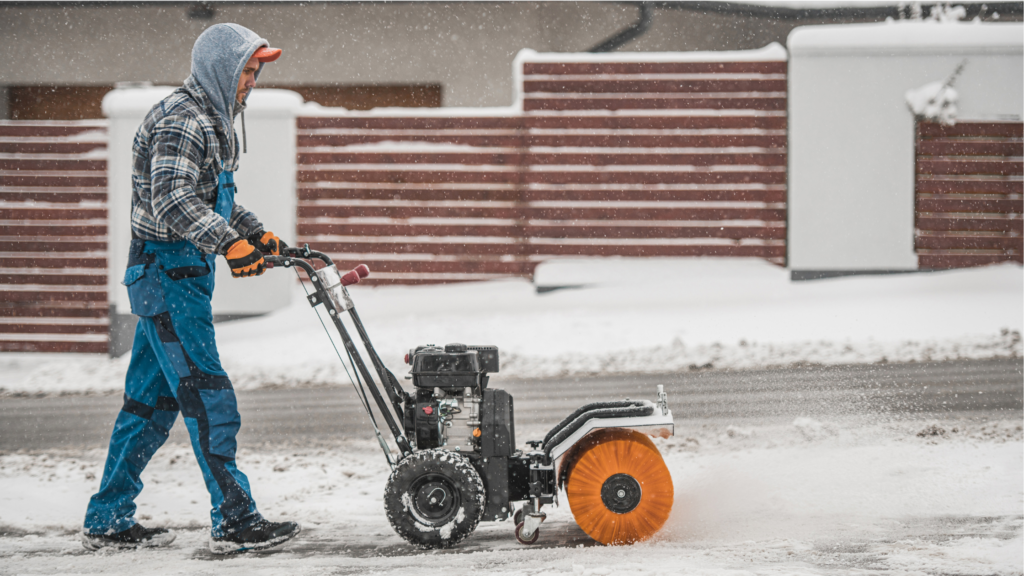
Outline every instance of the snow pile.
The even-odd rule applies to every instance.
[[[168,572],[233,574],[272,573],[306,574],[345,573],[461,575],[489,574],[602,575],[727,574],[861,574],[868,573],[1019,574],[1022,566],[1022,435],[1020,421],[945,421],[930,423],[947,431],[946,435],[920,436],[925,422],[911,421],[893,425],[819,422],[807,415],[788,425],[763,425],[745,420],[741,429],[725,421],[700,425],[679,421],[675,438],[655,440],[673,476],[676,497],[669,522],[651,541],[632,546],[598,547],[577,527],[563,493],[560,508],[549,508],[538,544],[526,549],[515,543],[510,522],[484,523],[451,554],[415,550],[396,535],[387,522],[382,497],[389,470],[372,441],[240,451],[237,462],[248,476],[261,512],[269,518],[301,521],[304,533],[278,553],[214,558],[205,550],[209,532],[209,506],[199,470],[188,446],[171,444],[159,452],[146,470],[137,516],[144,523],[179,530],[178,540],[168,549],[86,554],[77,540],[85,505],[100,478],[103,452],[0,455],[0,561],[10,573],[89,573]]]
[[[408,116],[417,117],[476,117],[513,116],[520,113],[521,109],[513,106],[495,107],[451,107],[447,106],[435,108],[413,107],[377,107],[370,110],[351,110],[338,106],[323,106],[318,103],[310,101],[304,103],[298,112],[298,116],[309,117],[400,117]]]
[[[952,125],[956,123],[958,94],[954,88],[941,81],[935,81],[906,92],[905,98],[910,109],[917,117],[940,122],[944,125]]]
[[[953,24],[965,20],[967,16],[967,12],[965,7],[961,5],[954,6],[949,3],[935,5],[931,8],[927,20],[942,24]]]
[[[1024,315],[1024,277],[1018,264],[934,273],[851,277],[809,282],[790,282],[788,271],[758,259],[620,259],[554,260],[538,267],[536,278],[539,286],[583,286],[538,294],[533,284],[521,279],[429,286],[353,287],[351,293],[366,327],[385,363],[399,376],[406,372],[403,357],[412,346],[455,342],[497,345],[501,350],[501,374],[507,378],[622,373],[661,373],[713,368],[743,369],[793,365],[898,362],[972,358],[1020,357]],[[216,326],[222,361],[237,388],[269,386],[348,385],[349,380],[315,314],[302,297],[296,295],[290,307],[261,318],[220,324]],[[119,392],[122,388],[129,357],[111,359],[96,355],[53,355],[0,353],[0,388],[9,393]],[[274,334],[280,350],[266,350],[266,334]]]
[[[108,117],[120,117],[143,116],[154,106],[175,91],[178,86],[155,86],[148,83],[137,84],[133,83],[125,83],[104,95],[102,106],[103,113]],[[261,88],[253,91],[247,101],[247,110],[290,110],[297,111],[302,107],[303,101],[300,95],[289,90]]]
[[[846,53],[853,54],[870,53],[889,56],[911,50],[916,53],[938,51],[944,54],[1009,53],[1020,54],[1022,24],[1015,22],[1002,23],[984,22],[956,22],[941,24],[931,20],[926,21],[911,19],[877,23],[824,25],[797,27],[790,36],[786,45],[792,55],[836,54]]]
[[[948,126],[955,124],[958,109],[957,105],[959,96],[953,85],[965,66],[967,60],[963,60],[957,67],[948,79],[944,82],[938,81],[932,82],[906,92],[905,97],[907,104],[917,118],[935,121]]]
[[[516,57],[516,62],[551,62],[558,63],[569,62],[573,63],[608,62],[735,62],[785,61],[787,57],[786,48],[777,42],[772,42],[758,49],[730,51],[724,50],[702,51],[648,52],[634,52],[630,51],[597,53],[591,52],[537,52],[531,49],[521,49]],[[521,70],[521,66],[514,66],[514,70]]]

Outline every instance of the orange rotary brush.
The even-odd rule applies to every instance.
[[[670,474],[658,450],[646,435],[632,430],[614,428],[594,431],[583,440],[569,471],[566,489],[571,510],[579,526],[593,539],[604,544],[629,544],[647,539],[657,532],[668,519],[674,499],[674,492]]]

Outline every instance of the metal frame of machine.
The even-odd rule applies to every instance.
[[[377,355],[346,287],[370,274],[364,264],[342,275],[328,256],[306,247],[286,249],[281,256],[265,256],[268,267],[303,269],[314,288],[306,297],[313,308],[322,306],[340,335],[344,350],[337,353],[354,386],[392,470],[385,493],[385,507],[392,526],[407,541],[426,548],[448,548],[470,534],[481,520],[494,521],[515,517],[515,538],[526,545],[536,541],[545,516],[542,507],[557,503],[558,491],[566,483],[575,447],[596,430],[612,428],[638,431],[649,436],[668,437],[675,431],[664,390],[659,385],[657,401],[633,400],[594,403],[581,407],[555,426],[542,441],[530,441],[528,450],[515,449],[513,398],[506,391],[488,388],[489,375],[499,370],[499,352],[495,346],[419,346],[406,355],[414,390],[408,393]],[[610,510],[633,510],[642,496],[639,483],[629,478],[622,488],[606,483],[601,496]],[[347,312],[377,377],[370,371],[341,317]],[[377,423],[370,396],[391,435],[399,453],[395,458]],[[310,261],[323,262],[319,268]]]

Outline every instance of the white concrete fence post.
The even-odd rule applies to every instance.
[[[895,22],[891,23],[798,27],[789,35],[789,179],[788,266],[797,278],[839,274],[913,271],[919,268],[915,245],[915,119],[906,102],[905,93],[930,82],[946,80],[962,62],[966,63],[954,86],[959,94],[959,118],[972,120],[1020,118],[1024,107],[1024,53],[1021,24]]]

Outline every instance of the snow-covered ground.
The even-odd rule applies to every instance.
[[[676,437],[657,441],[674,478],[676,499],[668,525],[650,541],[630,547],[597,547],[575,524],[567,504],[551,512],[535,547],[516,545],[510,522],[486,523],[453,552],[421,552],[405,544],[388,526],[381,499],[388,470],[376,446],[368,441],[318,447],[284,447],[239,453],[239,467],[248,473],[260,510],[270,519],[294,518],[304,525],[302,535],[278,553],[226,558],[213,557],[206,549],[209,521],[205,490],[194,458],[186,446],[170,445],[161,450],[143,476],[146,486],[139,500],[138,518],[146,524],[173,527],[180,534],[170,549],[87,553],[76,540],[86,502],[98,485],[103,451],[0,455],[0,574],[327,574],[518,575],[705,574],[709,575],[904,574],[1016,575],[1024,569],[1021,511],[1024,479],[1021,421],[905,421],[887,424],[822,421],[803,416],[784,426],[743,422],[678,423]]]
[[[172,547],[159,550],[87,553],[76,540],[88,498],[98,487],[104,450],[0,453],[0,574],[370,574],[517,575],[706,574],[710,575],[895,574],[1015,575],[1024,573],[1024,438],[1019,414],[995,420],[954,413],[940,421],[867,414],[835,418],[823,413],[807,413],[787,423],[752,418],[678,421],[674,438],[656,440],[674,477],[676,500],[667,526],[650,541],[630,547],[598,547],[576,525],[567,506],[552,510],[535,547],[517,546],[510,523],[486,523],[454,551],[422,552],[407,546],[388,525],[381,501],[388,470],[377,446],[369,438],[243,448],[237,461],[250,478],[260,510],[270,519],[294,518],[305,525],[302,535],[279,552],[214,558],[206,549],[209,525],[207,497],[196,462],[186,446],[169,443],[146,470],[137,518],[145,524],[172,527],[180,534]],[[541,294],[527,281],[511,280],[445,286],[353,288],[352,295],[385,361],[399,374],[402,355],[411,345],[457,341],[501,346],[503,375],[523,377],[620,372],[670,372],[699,367],[731,368],[964,358],[1020,357],[1024,277],[1017,264],[939,273],[790,282],[786,271],[758,260],[607,260],[545,263],[536,274],[538,286],[584,286]],[[238,388],[346,384],[346,378],[312,310],[297,296],[293,305],[268,317],[217,325],[223,361]],[[121,389],[127,360],[91,356],[0,354],[0,387],[9,393],[116,392]],[[269,342],[289,353],[265,353]]]
[[[850,277],[808,282],[790,282],[788,271],[758,259],[624,259],[555,260],[539,266],[535,281],[538,286],[584,286],[538,294],[533,284],[521,279],[433,286],[352,287],[352,297],[381,356],[397,375],[404,372],[402,358],[408,349],[420,344],[458,342],[500,346],[504,376],[525,377],[610,373],[671,372],[703,367],[742,369],[808,363],[837,364],[1020,356],[1024,305],[1024,275],[1019,264],[924,274]],[[331,346],[298,287],[291,306],[262,318],[216,325],[222,361],[237,388],[348,383]],[[97,355],[49,355],[0,353],[0,392],[17,393],[116,392],[122,389],[128,356],[112,359]]]

